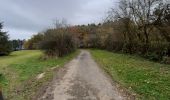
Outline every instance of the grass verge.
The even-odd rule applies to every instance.
[[[67,56],[61,58],[55,59],[51,59],[45,60],[39,59],[41,58],[43,54],[41,51],[35,50],[27,50],[25,51],[18,51],[11,53],[11,55],[3,57],[0,57],[0,84],[4,93],[5,98],[9,99],[10,100],[28,100],[35,94],[36,94],[37,89],[45,82],[49,81],[53,76],[52,70],[49,69],[52,69],[54,67],[60,67],[70,60],[78,54],[78,51],[71,54]],[[43,79],[37,80],[35,79],[37,75],[45,72],[45,77],[41,78]]]
[[[100,50],[90,50],[91,53],[94,58],[102,67],[105,71],[109,73],[114,81],[116,81],[122,86],[133,92],[137,93],[138,95],[138,97],[137,98],[145,100],[170,100],[170,65],[161,64],[153,62],[147,60],[136,56],[121,54],[114,53],[106,51]]]

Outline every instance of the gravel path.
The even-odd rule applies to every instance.
[[[45,93],[44,94],[39,100],[125,100],[125,97],[122,96],[118,91],[118,90],[112,81],[105,74],[98,66],[92,58],[89,52],[85,50],[81,50],[81,53],[74,59],[67,64],[66,64],[64,68],[60,69],[57,73],[57,76],[54,81],[52,86],[51,86],[47,88]]]

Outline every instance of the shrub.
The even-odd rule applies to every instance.
[[[149,46],[148,53],[147,54],[147,58],[148,58],[152,60],[157,61],[163,60],[164,55],[165,56],[169,56],[168,53],[169,47],[169,43],[165,42],[152,42]]]
[[[39,45],[39,41],[40,43],[43,39],[43,34],[41,33],[36,34],[38,35],[33,35],[31,39],[30,39],[25,42],[24,43],[24,49],[30,49],[28,50],[38,49]]]
[[[151,60],[155,61],[159,61],[163,60],[164,55],[165,56],[169,57],[170,56],[169,53],[169,49],[170,45],[169,47],[170,44],[167,42],[153,42],[147,45],[144,43],[135,42],[129,43],[127,43],[123,42],[125,43],[118,41],[114,41],[111,36],[108,36],[108,37],[105,44],[106,48],[104,49],[111,51],[120,51],[124,53],[136,54]]]
[[[113,35],[115,34],[109,34],[106,39],[104,45],[106,46],[104,46],[106,50],[111,51],[121,51],[123,47],[123,42],[117,41],[115,41],[113,37],[115,37]]]
[[[60,31],[57,29],[51,29],[47,30],[44,34],[44,38],[40,43],[40,49],[44,50],[45,54],[48,56],[52,57],[56,56],[61,57],[70,53],[75,50],[75,45],[74,38],[72,34],[67,32],[68,31]]]

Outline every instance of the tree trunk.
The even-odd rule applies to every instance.
[[[145,53],[145,55],[148,51],[149,47],[149,37],[147,31],[147,25],[144,26],[144,30],[145,40],[144,49],[143,53]]]
[[[0,100],[4,100],[3,97],[1,90],[0,93]]]

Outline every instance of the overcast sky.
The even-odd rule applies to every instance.
[[[7,31],[10,36],[10,39],[26,39],[30,38],[33,34],[35,34],[40,31],[42,31],[46,29],[52,25],[54,20],[56,19],[60,19],[64,18],[67,19],[68,23],[73,25],[80,24],[97,23],[101,21],[105,16],[105,15],[110,8],[114,5],[114,0],[0,0],[0,21],[4,21],[4,30]]]

